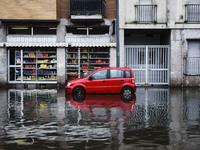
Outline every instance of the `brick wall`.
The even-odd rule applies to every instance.
[[[60,10],[57,9],[61,7],[57,7],[59,3],[60,0],[0,0],[0,19],[14,19],[33,20],[56,20],[58,19],[58,15]]]

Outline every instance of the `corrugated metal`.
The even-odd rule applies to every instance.
[[[130,67],[133,71],[136,82],[136,84],[161,84],[159,85],[169,84],[169,46],[125,46],[125,67]]]

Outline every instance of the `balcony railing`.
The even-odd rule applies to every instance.
[[[68,35],[64,38],[66,38],[66,42],[69,43],[109,43],[110,41],[110,37],[107,35],[101,35],[103,36],[97,35],[99,36],[93,35],[88,36],[80,35]]]
[[[73,15],[94,15],[98,14],[99,16],[99,14],[103,16],[104,18],[106,15],[106,4],[105,0],[70,0],[70,14]]]
[[[57,39],[56,36],[52,35],[53,36],[48,35],[40,36],[35,35],[35,36],[28,35],[20,36],[15,35],[13,36],[7,36],[7,42],[10,43],[56,43]]]
[[[189,58],[184,58],[184,74],[189,75],[200,75],[200,57],[187,57]]]
[[[136,22],[146,23],[147,22],[156,22],[157,20],[157,5],[135,5],[135,16]]]
[[[186,15],[185,20],[187,22],[200,22],[200,4],[187,4],[186,6],[185,4],[185,8],[186,12],[185,10],[185,17]]]

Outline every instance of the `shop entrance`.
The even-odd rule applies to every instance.
[[[125,46],[125,67],[132,68],[133,72],[135,78],[136,84],[139,84],[146,85],[150,84],[155,85],[153,84],[162,85],[168,85],[169,83],[169,53],[170,47],[168,46],[152,46],[154,45],[148,46],[133,46],[129,45],[131,46]]]

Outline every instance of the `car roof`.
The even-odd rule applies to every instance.
[[[126,71],[130,71],[131,69],[130,68],[122,67],[101,67],[103,68],[98,68],[98,70],[111,69],[117,69]]]

